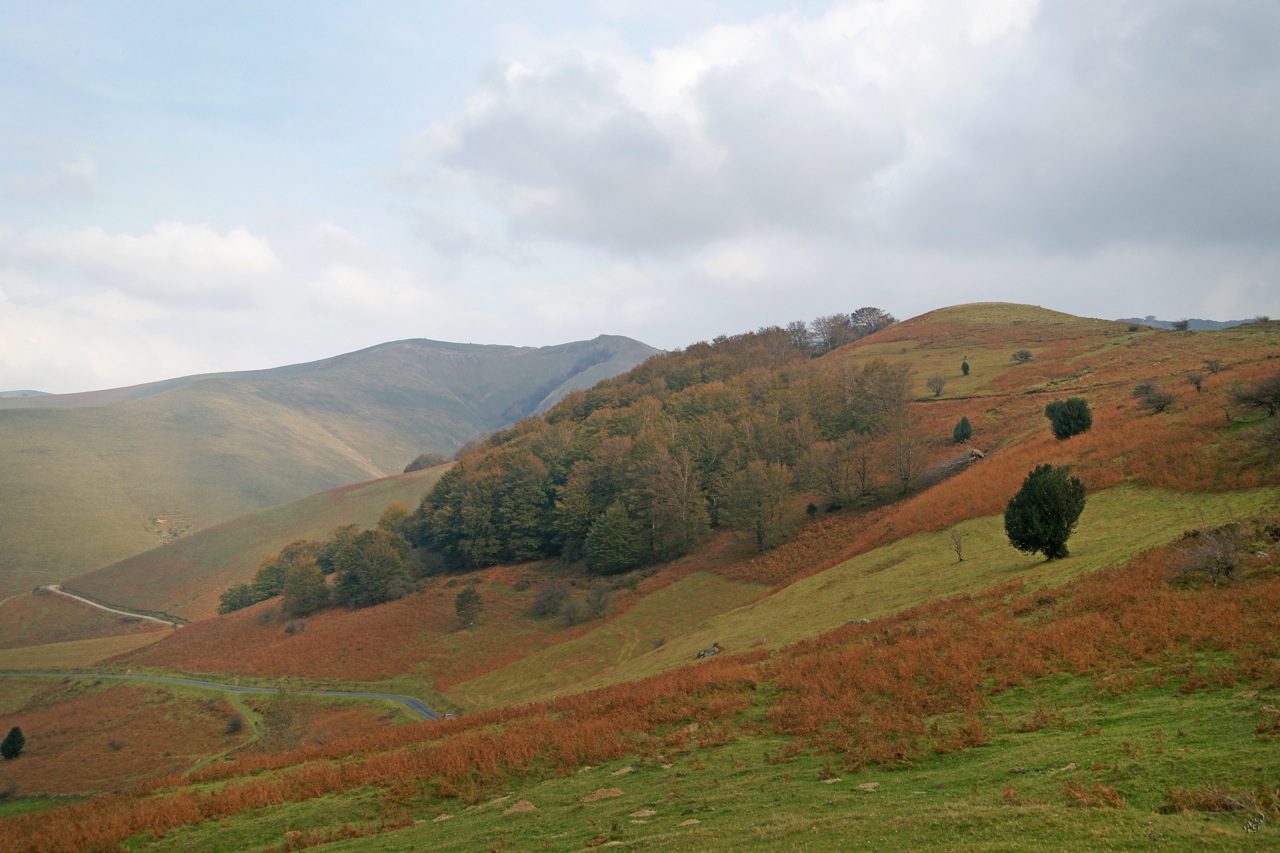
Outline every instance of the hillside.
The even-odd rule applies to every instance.
[[[657,351],[627,338],[603,336],[594,340],[540,348],[454,344],[421,340],[402,341],[311,363],[260,371],[188,377],[136,387],[88,393],[0,398],[0,464],[6,473],[0,487],[0,595],[58,581],[148,550],[182,535],[249,512],[336,487],[397,473],[423,450],[451,452],[466,441],[552,405],[565,394],[632,367]],[[64,535],[73,518],[76,535]]]
[[[1276,419],[1239,403],[1230,391],[1277,374],[1280,324],[1254,323],[1212,333],[1140,329],[1023,306],[984,304],[940,309],[813,358],[768,329],[664,355],[477,445],[448,475],[457,493],[504,507],[493,523],[511,523],[512,497],[537,481],[558,508],[585,494],[607,506],[648,507],[643,464],[700,434],[721,436],[730,467],[701,492],[718,501],[756,453],[798,472],[813,460],[796,436],[823,447],[842,431],[872,447],[871,489],[835,508],[806,474],[784,492],[794,525],[769,549],[731,514],[675,558],[615,574],[593,574],[590,552],[425,578],[420,591],[376,608],[324,610],[291,627],[274,600],[190,626],[134,651],[123,636],[112,671],[189,672],[267,683],[322,684],[410,693],[464,714],[448,722],[379,729],[298,750],[249,753],[156,783],[152,797],[90,802],[0,824],[58,850],[119,842],[151,850],[290,849],[324,843],[335,849],[577,849],[608,844],[639,849],[848,849],[856,840],[876,849],[989,849],[1031,838],[1046,849],[1136,849],[1156,839],[1173,848],[1269,849],[1280,817],[1278,694],[1280,499],[1275,451],[1258,440]],[[1067,558],[1050,562],[1009,547],[1000,513],[1031,467],[1068,463],[1090,493]],[[920,439],[905,487],[897,427],[870,418],[860,402],[832,393],[903,367],[910,382],[901,420]],[[613,601],[605,617],[575,622],[531,613],[543,583],[566,580],[578,597],[603,577]],[[1047,401],[1084,396],[1094,412],[1091,430],[1057,441],[1043,415]],[[22,688],[0,722],[53,715],[72,699]],[[1178,569],[1206,559],[1211,542],[1229,542],[1232,571],[1220,584]],[[452,611],[456,594],[474,587],[486,608],[469,628]],[[976,458],[951,440],[959,417],[971,420]],[[1152,382],[1172,398],[1154,409],[1133,391]],[[565,542],[550,535],[531,541],[551,552]]]
[[[414,506],[443,473],[442,468],[432,468],[342,487],[243,515],[114,564],[69,579],[62,588],[133,610],[162,612],[188,620],[206,619],[216,613],[219,595],[227,586],[250,579],[262,559],[296,539],[323,540],[334,528],[350,523],[371,528],[385,509],[395,501]]]

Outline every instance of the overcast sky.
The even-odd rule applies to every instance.
[[[1280,312],[1280,9],[1276,0],[892,0],[831,3],[693,0],[242,2],[0,1],[0,390],[81,391],[203,372],[298,363],[405,337],[534,346],[621,333],[667,349],[723,334],[874,305],[905,318],[961,301],[1020,301],[1088,316],[1236,319]]]

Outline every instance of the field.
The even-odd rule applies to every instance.
[[[124,794],[4,819],[0,849],[296,850],[321,844],[333,849],[853,849],[1273,849],[1280,833],[1280,498],[1275,457],[1251,439],[1264,416],[1232,406],[1228,389],[1276,373],[1280,323],[1205,333],[1160,332],[1015,306],[973,304],[926,314],[810,363],[788,363],[776,387],[803,387],[804,370],[850,378],[874,357],[910,366],[919,385],[910,410],[927,448],[913,488],[834,513],[814,505],[792,540],[759,554],[750,536],[722,529],[678,562],[616,577],[608,615],[576,624],[530,615],[539,582],[565,578],[581,596],[590,580],[580,566],[549,561],[436,577],[410,597],[366,610],[329,610],[290,624],[275,601],[157,635],[160,641],[132,649],[130,636],[0,651],[0,664],[90,658],[120,643],[110,670],[228,674],[258,683],[376,687],[420,696],[456,719],[393,726],[372,706],[331,708],[322,734],[264,736],[268,709],[242,703],[251,737],[221,761],[218,750]],[[1067,558],[1051,562],[1013,550],[1003,529],[1002,509],[1032,466],[1070,464],[1090,493]],[[165,581],[163,561],[122,566],[96,582],[141,600],[207,613],[211,585],[200,568],[239,553],[241,580],[253,566],[245,526],[199,544]],[[1063,442],[1053,438],[1043,414],[1046,402],[1084,395],[1093,410],[1093,429]],[[1204,544],[1228,536],[1237,568],[1220,584],[1176,567],[1207,564]],[[1150,380],[1173,392],[1173,406],[1157,413],[1139,408],[1130,390]],[[4,721],[43,696],[21,680],[0,697]],[[454,615],[454,596],[473,584],[485,607],[469,628]],[[324,503],[261,522],[282,542]],[[961,414],[972,421],[977,459],[949,440]],[[946,373],[945,390],[935,396],[923,379]],[[1216,359],[1198,389],[1184,379]],[[893,467],[881,456],[876,474],[889,483]],[[1023,365],[1008,356],[1022,347],[1033,353]],[[146,590],[152,572],[168,590]]]
[[[1280,575],[1268,557],[1248,561],[1242,583],[1227,587],[1169,582],[1170,549],[1155,549],[1122,566],[1095,573],[1064,586],[1031,590],[1013,583],[984,595],[938,601],[896,616],[843,627],[777,653],[718,657],[704,664],[562,700],[389,730],[298,752],[197,771],[192,788],[162,788],[145,800],[91,802],[63,809],[56,825],[40,814],[11,818],[13,831],[53,849],[148,831],[160,849],[209,850],[247,849],[377,835],[380,849],[465,849],[481,838],[490,846],[575,848],[614,841],[651,850],[699,847],[838,849],[856,839],[876,849],[983,847],[995,836],[1036,849],[1109,849],[1157,838],[1176,848],[1201,843],[1215,849],[1263,849],[1274,843],[1280,718],[1274,708],[1280,683]],[[1257,544],[1272,542],[1280,528],[1269,522],[1254,528]]]

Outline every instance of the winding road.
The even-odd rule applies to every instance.
[[[159,682],[241,693],[277,694],[282,691],[276,688],[244,686],[165,676],[132,675],[97,673],[0,672],[0,677],[23,678],[76,678],[129,680]],[[398,702],[423,718],[433,720],[440,719],[442,715],[415,698],[401,695],[380,693],[312,690],[291,690],[290,692],[300,695],[340,698],[377,699]]]
[[[40,588],[72,599],[90,606],[104,611],[168,625],[174,628],[183,627],[179,622],[160,618],[134,611],[107,606],[67,591],[63,590],[59,584],[51,584]]]

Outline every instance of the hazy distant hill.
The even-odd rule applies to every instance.
[[[593,340],[540,348],[461,344],[422,340],[394,342],[316,362],[258,371],[193,376],[126,388],[76,394],[0,399],[0,578],[0,595],[76,575],[157,546],[183,532],[327,489],[397,473],[422,450],[450,452],[469,439],[546,408],[567,393],[629,369],[658,351],[626,337],[602,336]]]
[[[1198,319],[1188,319],[1189,329],[1199,331],[1219,330],[1234,327],[1250,322],[1250,320],[1235,320],[1221,321]],[[1117,322],[1123,322],[1148,326],[1153,328],[1172,329],[1177,321],[1156,319],[1153,315],[1143,318],[1122,318]]]

